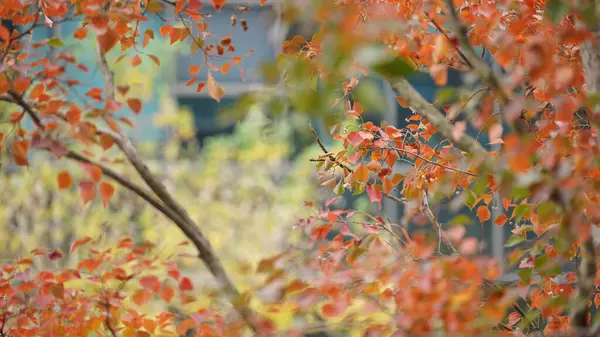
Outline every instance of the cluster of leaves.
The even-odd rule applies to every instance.
[[[147,337],[152,335],[171,336],[185,335],[190,330],[201,331],[203,336],[226,336],[239,329],[239,325],[229,324],[227,318],[217,314],[213,310],[204,308],[187,315],[167,310],[169,305],[183,305],[195,302],[193,294],[195,287],[191,279],[180,272],[175,261],[166,259],[163,253],[150,242],[135,244],[131,238],[125,238],[105,249],[95,248],[104,245],[99,241],[84,237],[72,243],[66,257],[59,251],[33,250],[31,256],[3,266],[0,278],[0,291],[2,298],[0,302],[0,334],[7,336],[88,336],[92,334],[103,336]],[[33,267],[34,261],[42,259],[56,262],[65,260],[72,267],[41,269]]]

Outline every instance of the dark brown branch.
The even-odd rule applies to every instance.
[[[35,124],[39,129],[43,130],[46,128],[45,127],[40,118],[36,113],[31,106],[24,101],[22,97],[15,92],[11,90],[10,92],[9,90],[9,95],[11,96],[15,103],[22,107],[28,114]]]

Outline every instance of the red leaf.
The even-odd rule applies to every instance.
[[[374,202],[380,205],[381,205],[382,199],[382,192],[381,190],[374,187],[375,186],[368,185],[366,188],[369,200],[372,204]]]
[[[179,285],[179,289],[182,291],[189,291],[193,290],[193,284],[191,280],[187,277],[183,277],[180,282]]]
[[[135,98],[131,98],[127,100],[127,103],[130,108],[134,113],[139,114],[141,110],[142,106],[142,104],[140,100]]]
[[[104,207],[106,208],[108,206],[108,202],[112,196],[113,196],[115,191],[114,187],[110,184],[103,181],[100,185],[100,192]]]
[[[72,185],[72,178],[68,171],[62,171],[57,175],[58,185],[59,189],[67,189],[71,187]]]
[[[63,254],[56,250],[57,251],[54,251],[50,254],[49,254],[48,258],[52,261],[58,260],[62,258],[63,256]]]
[[[79,183],[80,195],[81,199],[83,200],[84,204],[86,204],[91,201],[95,198],[96,191],[95,190],[95,183],[91,181],[82,181]]]
[[[157,276],[151,275],[153,276],[145,276],[141,278],[140,278],[139,282],[141,286],[147,289],[149,289],[156,293],[160,288],[160,282]]]

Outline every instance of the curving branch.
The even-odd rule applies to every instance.
[[[198,251],[201,259],[216,279],[223,293],[228,297],[229,301],[254,331],[258,331],[255,312],[244,302],[240,293],[226,272],[221,261],[213,249],[211,244],[197,225],[191,218],[188,213],[172,196],[161,181],[148,168],[127,136],[120,131],[118,135],[111,135],[115,142],[144,181],[163,203],[165,207],[177,214],[180,219],[174,222],[192,242]],[[115,90],[114,75],[107,62],[105,53],[99,41],[95,44],[99,63],[99,68],[104,77],[107,101],[115,100]]]

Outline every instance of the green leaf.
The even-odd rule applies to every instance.
[[[56,38],[53,38],[48,41],[48,45],[52,47],[63,47],[64,45],[62,41],[60,39]]]
[[[465,199],[464,200],[464,205],[468,207],[471,211],[474,208],[476,199],[477,199],[477,195],[473,191],[469,189],[465,189],[463,194]]]
[[[529,285],[530,281],[531,283],[531,279],[533,272],[534,271],[530,268],[526,269],[520,269],[517,273],[520,279],[525,285]]]
[[[394,78],[404,77],[414,72],[414,68],[408,62],[401,58],[397,57],[390,60],[385,61],[377,63],[373,66],[374,71],[380,74],[385,77],[389,77]]]
[[[567,2],[560,0],[550,0],[546,5],[546,9],[545,14],[552,22],[557,23],[567,14],[569,10],[569,6]]]
[[[534,266],[536,269],[540,269],[544,267],[548,262],[549,261],[549,257],[546,255],[542,255],[538,257],[537,257],[534,262]]]
[[[527,240],[521,236],[519,235],[512,235],[507,241],[505,245],[505,247],[512,247],[517,245]]]
[[[515,213],[514,211],[515,216],[514,219],[515,223],[518,223],[525,214],[530,210],[530,206],[528,205],[518,205],[515,209]]]
[[[443,105],[448,102],[458,97],[458,92],[456,89],[452,88],[443,88],[437,91],[435,102],[436,100],[438,106],[439,105]]]
[[[345,190],[344,188],[344,184],[343,179],[340,179],[340,180],[336,186],[335,187],[333,191],[338,195],[343,195]]]
[[[468,216],[464,214],[460,214],[456,216],[450,221],[451,226],[452,225],[468,225],[473,223],[473,220],[468,217]]]

